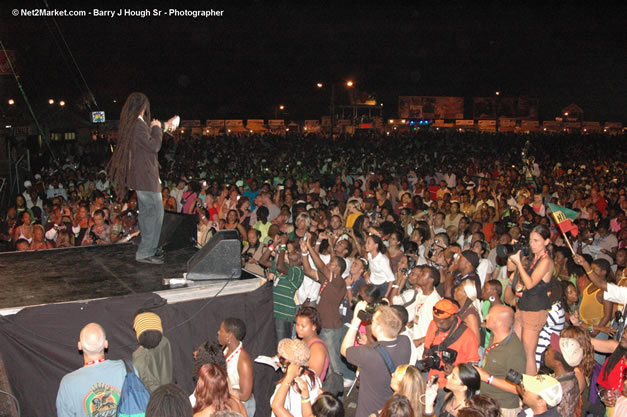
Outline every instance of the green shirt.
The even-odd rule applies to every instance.
[[[509,337],[502,342],[492,348],[487,350],[483,358],[482,367],[488,374],[492,375],[496,378],[504,379],[509,369],[513,369],[522,374],[525,372],[526,360],[525,352],[521,342],[513,330]],[[519,408],[519,399],[518,395],[506,392],[484,382],[481,382],[480,392],[492,398],[497,401],[501,408],[510,409]]]
[[[302,283],[304,278],[304,271],[302,266],[295,267],[287,265],[288,270],[287,274],[280,274],[276,268],[276,261],[273,261],[270,272],[276,274],[273,290],[273,309],[275,318],[294,322],[297,309],[294,299],[294,295]]]

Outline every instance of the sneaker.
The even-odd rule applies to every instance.
[[[137,262],[145,263],[150,264],[156,265],[160,265],[164,263],[163,259],[161,259],[157,257],[152,256],[146,258],[136,259]]]

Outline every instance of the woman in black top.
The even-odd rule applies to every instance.
[[[550,242],[550,231],[545,225],[536,225],[529,234],[530,255],[525,267],[522,263],[520,250],[509,258],[519,275],[518,281],[514,290],[518,297],[516,317],[514,327],[517,336],[521,339],[526,355],[526,375],[537,375],[535,355],[539,334],[546,322],[551,303],[548,294],[554,266],[552,257],[548,250]],[[515,274],[511,274],[510,281],[511,286]]]
[[[457,416],[459,410],[465,407],[472,396],[479,390],[481,382],[480,374],[471,363],[464,363],[455,366],[450,374],[448,374],[445,388],[450,391],[444,398],[440,412],[436,415],[439,417],[453,417]],[[424,416],[434,416],[435,401],[437,394],[437,383],[428,385],[425,395],[425,409]]]

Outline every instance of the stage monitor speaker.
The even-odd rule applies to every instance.
[[[238,238],[238,232],[234,230],[221,230],[216,233],[203,248],[200,249],[193,257],[188,260],[188,270],[186,278],[189,280],[223,280],[233,278],[240,278],[241,274],[241,244]]]
[[[168,211],[165,211],[162,226],[159,243],[159,247],[167,251],[195,246],[194,240],[197,234],[197,219],[195,215],[185,214]]]

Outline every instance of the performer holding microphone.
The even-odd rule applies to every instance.
[[[139,92],[134,92],[129,95],[121,111],[118,142],[108,167],[109,176],[115,184],[115,189],[118,196],[124,195],[126,188],[136,191],[139,208],[138,222],[141,234],[141,240],[136,253],[136,260],[143,263],[154,264],[163,264],[163,258],[157,251],[164,214],[159,175],[158,153],[162,143],[163,132],[177,127],[180,118],[175,116],[163,124],[158,119],[151,120],[150,103],[146,95]]]

